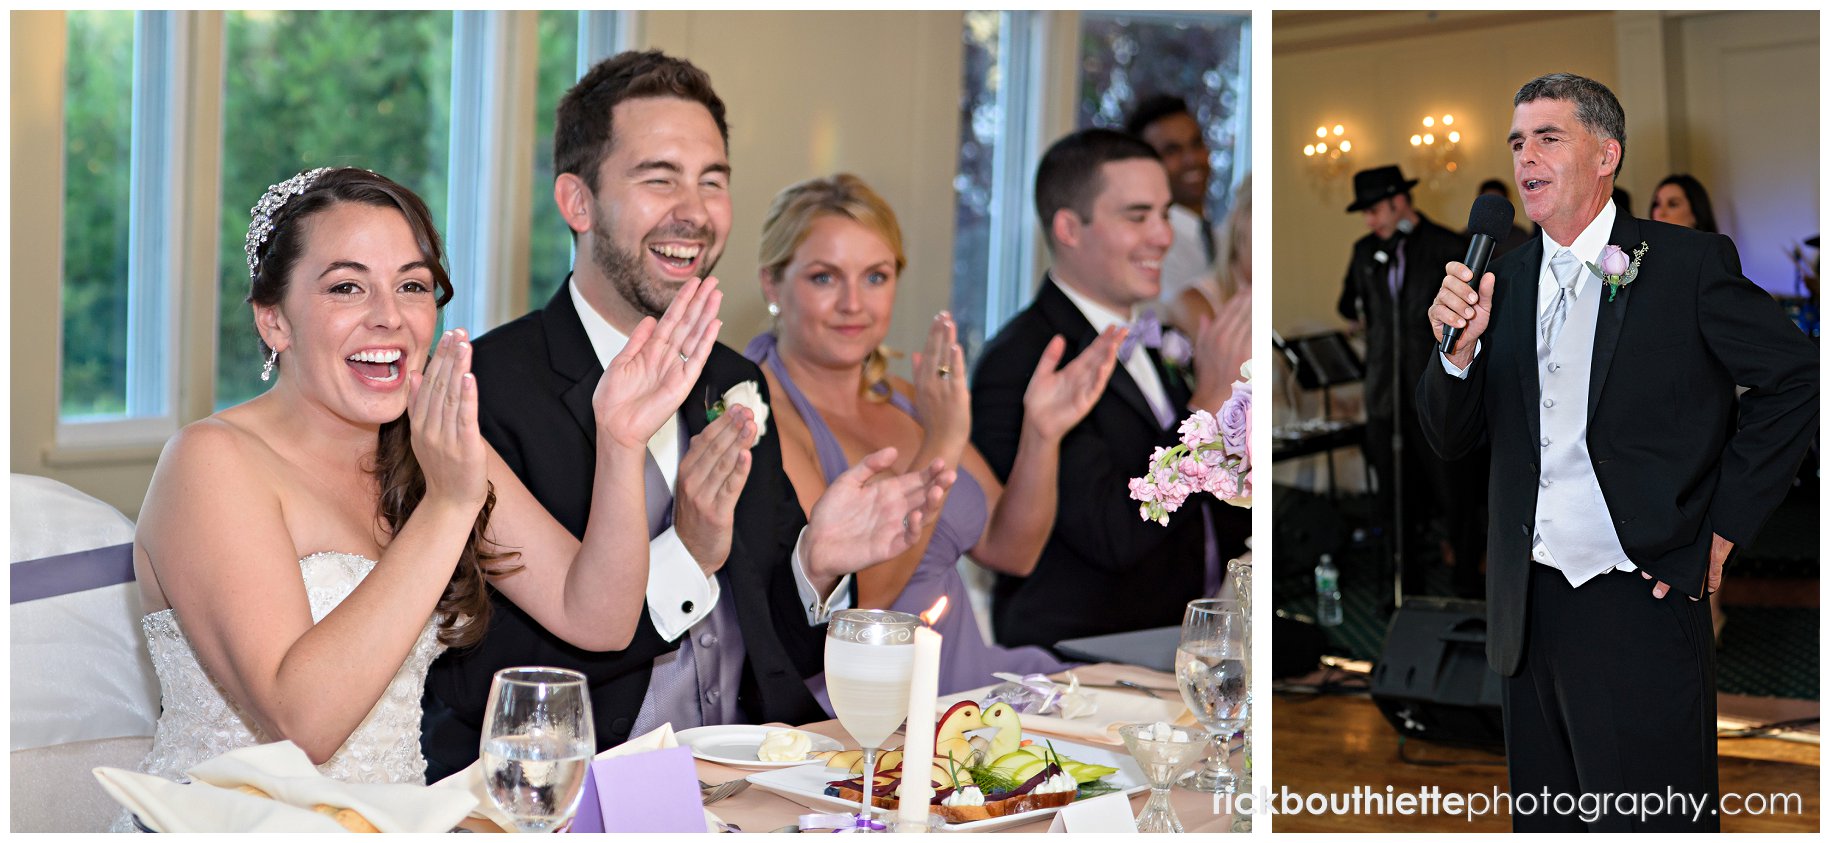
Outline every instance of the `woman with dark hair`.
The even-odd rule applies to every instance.
[[[1707,191],[1696,178],[1687,174],[1674,174],[1666,177],[1656,188],[1649,214],[1651,219],[1711,233],[1719,233],[1719,229]]]
[[[641,614],[648,566],[644,477],[645,441],[686,397],[718,333],[716,281],[687,284],[660,322],[645,319],[595,388],[597,452],[593,511],[582,543],[554,521],[480,436],[470,346],[461,329],[434,336],[439,308],[452,296],[439,238],[422,199],[381,175],[350,168],[311,170],[274,187],[254,206],[246,243],[253,309],[270,390],[186,427],[166,444],[137,524],[133,562],[147,613],[142,622],[161,687],[163,709],[142,771],[173,778],[200,761],[241,746],[290,739],[329,777],[363,782],[424,782],[419,703],[428,665],[444,648],[476,642],[488,621],[484,580],[568,643],[591,651],[626,647]]]
[[[1066,342],[1058,337],[1044,352],[1024,399],[1026,422],[1008,485],[1002,483],[970,442],[970,405],[965,365],[951,317],[943,311],[930,322],[925,350],[913,355],[914,383],[889,376],[883,342],[891,323],[898,278],[905,264],[900,228],[890,206],[858,177],[844,174],[792,184],[775,197],[763,222],[759,275],[769,310],[778,319],[774,330],[754,338],[744,353],[761,365],[772,394],[788,398],[774,407],[786,471],[804,508],[810,509],[832,481],[863,456],[888,446],[910,456],[898,470],[940,459],[959,476],[921,538],[903,554],[857,572],[857,606],[923,613],[943,595],[950,602],[935,626],[945,636],[938,691],[945,695],[993,682],[992,672],[1053,673],[1066,665],[1040,646],[1005,648],[985,644],[957,564],[963,555],[1000,574],[1025,577],[1034,569],[1056,516],[1059,447],[1062,437],[1090,411],[1114,369],[1124,331],[1113,328],[1059,370]],[[809,684],[828,709],[821,676]]]

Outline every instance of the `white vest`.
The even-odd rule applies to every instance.
[[[1613,527],[1613,521],[1595,475],[1586,440],[1591,366],[1597,320],[1606,286],[1592,277],[1573,304],[1554,346],[1546,352],[1539,337],[1538,359],[1541,468],[1535,513],[1533,559],[1559,569],[1574,587],[1618,565],[1630,562]]]

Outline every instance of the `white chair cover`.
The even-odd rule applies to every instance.
[[[137,586],[130,581],[11,603],[11,830],[103,831],[118,811],[88,772],[97,765],[136,767],[150,743],[159,707],[159,688],[140,629],[141,606]],[[11,481],[11,563],[15,565],[131,543],[134,524],[114,508],[68,486],[46,478],[14,474]],[[28,594],[15,583],[11,598],[18,601]],[[43,573],[44,564],[30,568]]]

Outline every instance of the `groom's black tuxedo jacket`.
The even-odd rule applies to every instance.
[[[484,436],[553,517],[575,535],[582,536],[590,506],[595,459],[595,429],[591,398],[603,371],[573,304],[567,279],[547,305],[476,339],[473,356],[480,397],[479,420]],[[824,628],[807,624],[790,565],[791,550],[806,520],[783,468],[774,424],[752,449],[753,465],[737,505],[731,552],[720,573],[721,600],[734,600],[746,658],[739,707],[754,722],[808,723],[825,717],[802,680],[821,670]],[[435,768],[461,769],[477,757],[487,694],[494,672],[505,667],[536,665],[570,668],[587,675],[599,751],[626,741],[647,689],[653,660],[679,645],[662,639],[648,619],[646,605],[634,639],[625,650],[599,653],[573,647],[539,626],[529,615],[491,588],[492,611],[484,640],[473,648],[449,651],[433,664],[427,683],[425,753]],[[690,436],[707,426],[707,407],[733,385],[753,380],[767,400],[766,382],[754,364],[722,344],[716,346],[682,411]]]
[[[1632,563],[1672,587],[1671,599],[1703,593],[1713,532],[1745,548],[1784,495],[1816,431],[1819,375],[1817,346],[1790,322],[1769,295],[1743,277],[1735,247],[1728,237],[1633,218],[1621,212],[1608,240],[1629,253],[1646,244],[1638,277],[1599,305],[1587,403],[1589,456],[1622,546]],[[1424,433],[1441,456],[1455,459],[1485,440],[1492,444],[1488,573],[1488,658],[1494,669],[1509,677],[1517,671],[1524,646],[1528,573],[1539,484],[1539,380],[1537,370],[1537,286],[1544,240],[1537,238],[1492,263],[1496,279],[1489,325],[1465,381],[1448,375],[1439,363],[1424,368],[1417,401]],[[1748,387],[1737,410],[1736,385]]]
[[[1166,431],[1158,422],[1138,385],[1120,362],[1091,412],[1063,438],[1059,448],[1058,509],[1053,529],[1033,573],[1023,578],[999,575],[993,591],[992,616],[997,639],[1003,645],[1052,645],[1064,639],[1179,624],[1187,601],[1202,596],[1205,572],[1203,510],[1212,513],[1222,561],[1240,554],[1250,530],[1249,512],[1202,495],[1191,496],[1165,527],[1140,519],[1138,503],[1129,498],[1128,479],[1143,475],[1154,448],[1176,445],[1180,438],[1174,422]],[[1046,345],[1057,333],[1065,338],[1064,365],[1097,340],[1098,332],[1053,280],[1045,277],[1032,305],[1013,318],[983,349],[972,381],[972,441],[1001,480],[1007,482],[1015,461],[1023,419],[1023,394]],[[1188,415],[1189,387],[1165,367],[1157,351],[1140,347],[1133,353],[1150,354],[1178,420]]]

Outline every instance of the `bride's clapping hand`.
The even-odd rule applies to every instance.
[[[593,405],[600,436],[608,436],[621,445],[633,448],[645,447],[650,436],[677,413],[703,368],[722,326],[717,314],[723,296],[714,277],[703,280],[692,279],[683,285],[659,321],[646,316],[632,332],[623,350],[610,362],[593,395]]]
[[[1025,424],[1050,441],[1058,440],[1082,420],[1099,398],[1116,366],[1116,357],[1126,332],[1124,327],[1110,327],[1067,365],[1057,369],[1065,350],[1065,339],[1055,336],[1046,347],[1026,389],[1023,401]]]
[[[477,383],[470,371],[473,351],[462,328],[445,332],[423,372],[409,373],[409,414],[412,448],[426,479],[426,502],[441,501],[461,507],[480,508],[488,494],[487,450],[477,423]]]

